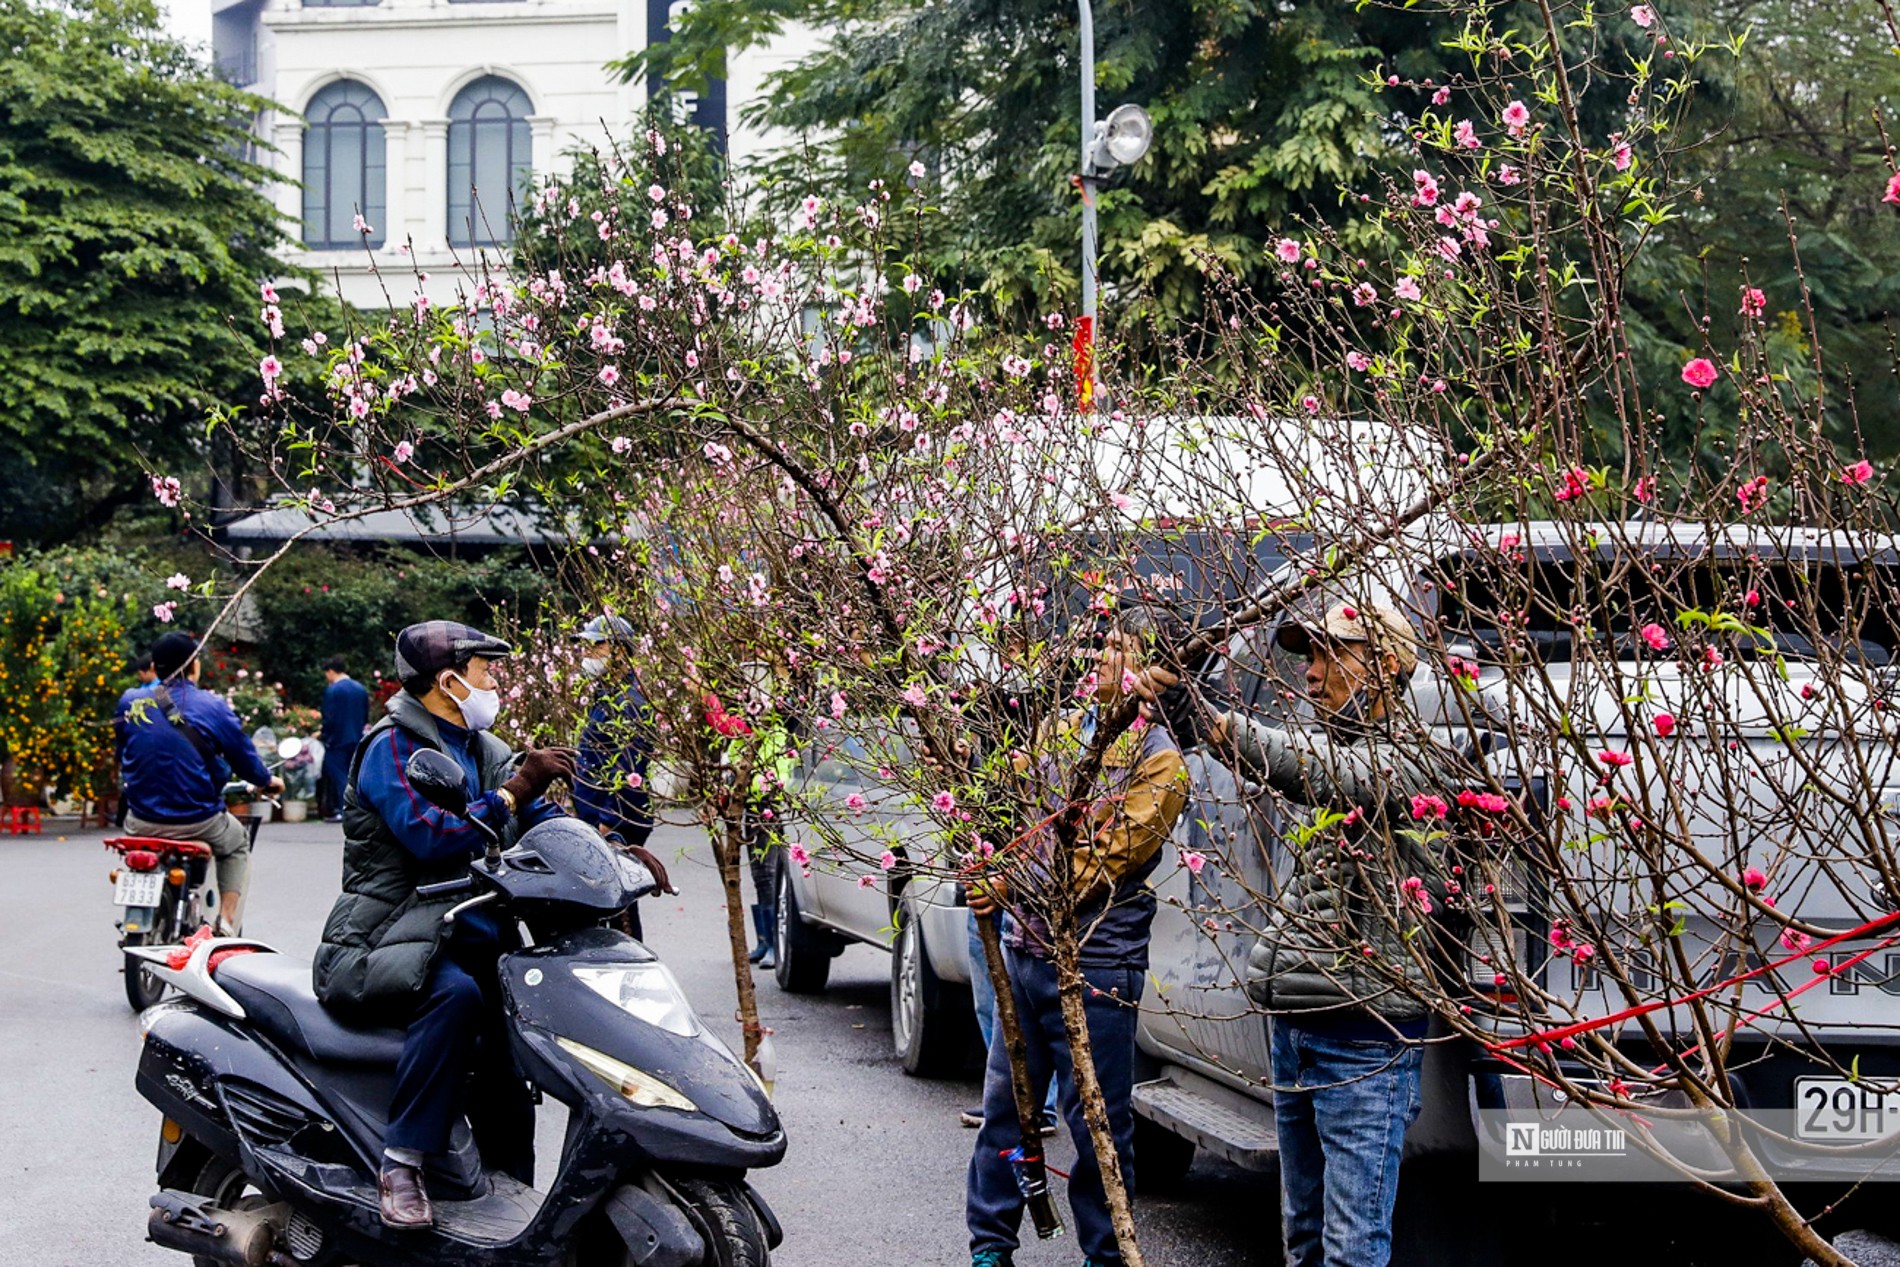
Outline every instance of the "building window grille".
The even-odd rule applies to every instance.
[[[304,211],[304,245],[314,250],[383,246],[386,214],[386,154],[383,103],[373,91],[356,81],[342,80],[325,87],[312,100],[307,110],[303,157]],[[369,227],[367,236],[355,229],[358,214]]]
[[[450,106],[448,137],[448,232],[450,244],[459,247],[506,246],[514,239],[514,216],[526,197],[532,174],[531,102],[518,84],[490,75],[466,86]]]

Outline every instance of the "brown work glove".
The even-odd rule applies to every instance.
[[[574,780],[578,753],[574,749],[550,747],[530,750],[523,757],[515,774],[501,785],[501,789],[512,795],[517,809],[525,809],[529,802],[543,795],[551,783],[558,779]]]

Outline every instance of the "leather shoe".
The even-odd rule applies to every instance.
[[[424,1184],[422,1172],[417,1168],[395,1163],[387,1163],[381,1171],[379,1181],[381,1217],[386,1226],[398,1229],[426,1228],[432,1226],[434,1221],[433,1209]]]

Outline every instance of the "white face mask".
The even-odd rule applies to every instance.
[[[580,667],[585,676],[592,678],[599,678],[605,673],[608,666],[606,659],[587,657],[581,660]]]
[[[462,674],[450,672],[447,676],[463,685],[468,692],[467,698],[455,700],[462,715],[466,727],[472,731],[483,731],[489,729],[499,716],[501,705],[499,691],[476,689]],[[456,698],[444,688],[452,700]]]

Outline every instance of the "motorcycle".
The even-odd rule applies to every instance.
[[[124,977],[126,997],[133,1010],[141,1012],[161,1001],[168,987],[131,952],[136,948],[174,945],[205,922],[203,913],[211,904],[207,882],[213,855],[207,842],[127,835],[105,839],[104,848],[120,855],[120,862],[107,875],[114,887],[113,902],[121,907],[119,947],[125,952]],[[276,746],[280,763],[294,759],[303,749],[303,741],[289,737]],[[261,818],[246,815],[243,819],[254,847]],[[225,785],[226,796],[250,785],[238,782]]]
[[[404,1031],[345,1024],[316,1001],[308,965],[252,940],[213,939],[196,946],[182,969],[164,967],[166,950],[133,950],[184,997],[146,1012],[136,1088],[164,1114],[149,1239],[209,1264],[502,1267],[765,1267],[783,1232],[746,1172],[781,1161],[787,1141],[763,1082],[700,1022],[672,975],[651,951],[605,922],[657,887],[647,868],[574,819],[556,819],[531,828],[506,852],[495,835],[465,878],[424,887],[422,897],[469,893],[443,919],[485,906],[524,930],[525,948],[503,954],[498,972],[513,1056],[531,1087],[569,1107],[563,1152],[545,1192],[484,1168],[466,1122],[457,1122],[447,1154],[429,1156],[424,1170],[437,1216],[432,1228],[392,1231],[381,1223],[377,1184],[387,1110]],[[412,788],[452,814],[466,810],[462,768],[450,757],[425,748],[405,768]]]

